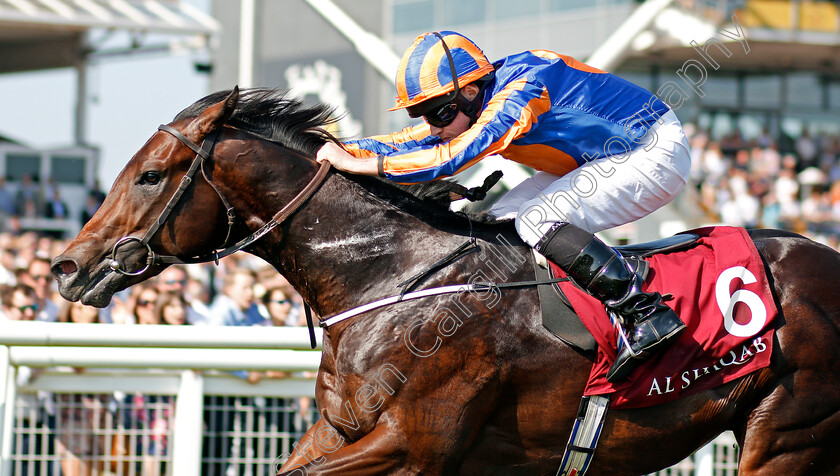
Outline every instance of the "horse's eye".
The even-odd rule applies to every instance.
[[[161,173],[154,171],[147,171],[142,174],[139,181],[140,184],[149,184],[153,185],[158,183],[161,179]]]

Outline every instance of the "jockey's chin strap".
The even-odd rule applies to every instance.
[[[160,125],[158,130],[169,133],[197,154],[189,169],[182,178],[178,188],[168,202],[160,215],[142,237],[126,236],[120,239],[112,249],[109,266],[112,271],[128,276],[140,276],[155,264],[191,264],[209,262],[214,262],[218,265],[220,259],[249,246],[271,231],[300,208],[323,183],[330,169],[330,163],[326,161],[322,162],[316,174],[306,186],[285,206],[260,228],[247,237],[221,250],[217,249],[205,255],[188,258],[182,258],[172,255],[161,255],[154,252],[148,243],[164,224],[186,190],[193,181],[194,175],[200,169],[204,178],[217,194],[225,207],[228,221],[228,229],[222,247],[226,246],[230,239],[236,216],[233,208],[225,198],[221,191],[208,177],[204,168],[204,160],[210,160],[211,152],[219,135],[218,130],[214,130],[205,138],[200,146],[169,125]],[[138,271],[127,271],[117,257],[119,247],[131,242],[137,242],[146,248],[147,256],[145,266]],[[311,311],[307,304],[305,311],[310,333],[311,347],[316,347]]]

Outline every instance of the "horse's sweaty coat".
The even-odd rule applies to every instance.
[[[536,288],[505,291],[492,309],[476,299],[464,300],[471,314],[458,329],[440,329],[429,310],[447,303],[444,297],[401,303],[337,325],[326,331],[316,392],[321,418],[304,436],[283,469],[283,474],[332,475],[555,475],[593,364],[543,327]],[[777,230],[750,233],[763,259],[778,310],[770,366],[732,381],[656,407],[610,411],[588,475],[630,476],[652,472],[678,462],[723,431],[733,430],[740,447],[739,476],[840,474],[840,295],[837,291],[840,253],[799,236]],[[513,228],[473,222],[436,208],[378,180],[331,172],[322,186],[297,212],[245,250],[275,265],[319,315],[328,316],[392,294],[396,283],[404,282],[462,244],[471,235],[485,252],[503,248],[497,236],[516,242]],[[196,144],[216,130],[220,137],[206,166],[207,175],[237,211],[230,239],[235,242],[246,238],[292,201],[318,171],[313,156],[326,139],[315,132],[329,116],[324,108],[308,108],[265,91],[247,92],[241,102],[238,90],[209,95],[170,123]],[[168,133],[157,131],[131,160],[115,181],[103,205],[52,265],[62,297],[104,307],[116,292],[158,274],[166,265],[154,265],[138,277],[111,272],[111,249],[124,236],[143,236],[176,190],[196,154]],[[196,179],[148,245],[155,253],[185,257],[206,255],[225,242],[228,224],[223,202],[203,177]],[[488,254],[472,253],[423,282],[422,288],[467,282]],[[422,358],[405,349],[404,333],[419,320],[414,336],[446,338],[438,353]],[[129,270],[142,270],[148,254],[144,247],[131,243],[119,248],[119,261]],[[527,246],[507,248],[524,265],[508,274],[511,280],[534,279]],[[372,229],[389,237],[317,251],[312,247],[366,234]],[[377,382],[384,367],[401,371],[388,373],[387,387]]]

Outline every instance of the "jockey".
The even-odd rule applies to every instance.
[[[491,63],[470,39],[451,30],[420,35],[402,57],[396,79],[397,103],[391,110],[406,109],[411,118],[423,117],[424,123],[389,135],[370,137],[340,145],[328,142],[317,153],[318,162],[326,161],[346,172],[379,176],[401,183],[422,182],[456,174],[493,153],[536,169],[537,173],[511,190],[492,207],[490,213],[500,218],[515,217],[515,227],[524,241],[562,268],[575,283],[623,318],[629,346],[625,345],[608,373],[608,381],[623,381],[643,358],[673,342],[686,326],[662,300],[661,294],[643,292],[641,277],[632,272],[621,255],[593,235],[599,231],[637,220],[670,202],[685,186],[690,167],[689,147],[679,121],[667,105],[647,91],[620,78],[563,55],[543,50],[523,52]]]

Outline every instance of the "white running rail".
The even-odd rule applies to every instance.
[[[322,352],[310,349],[308,328],[268,327],[143,326],[133,325],[45,323],[37,322],[2,322],[0,326],[0,459],[0,476],[10,476],[14,408],[18,392],[16,376],[19,367],[78,367],[104,369],[89,374],[48,373],[33,384],[33,389],[61,392],[94,392],[135,391],[169,393],[176,395],[176,408],[173,432],[172,473],[181,476],[198,476],[200,472],[203,399],[205,394],[222,393],[218,387],[224,385],[224,394],[260,395],[284,397],[313,396],[315,383],[313,378],[295,378],[260,382],[259,388],[230,378],[205,376],[195,370],[270,370],[296,372],[317,371]],[[180,370],[180,374],[125,374],[117,378],[120,369],[157,369]],[[322,331],[316,328],[316,336],[320,347]]]

